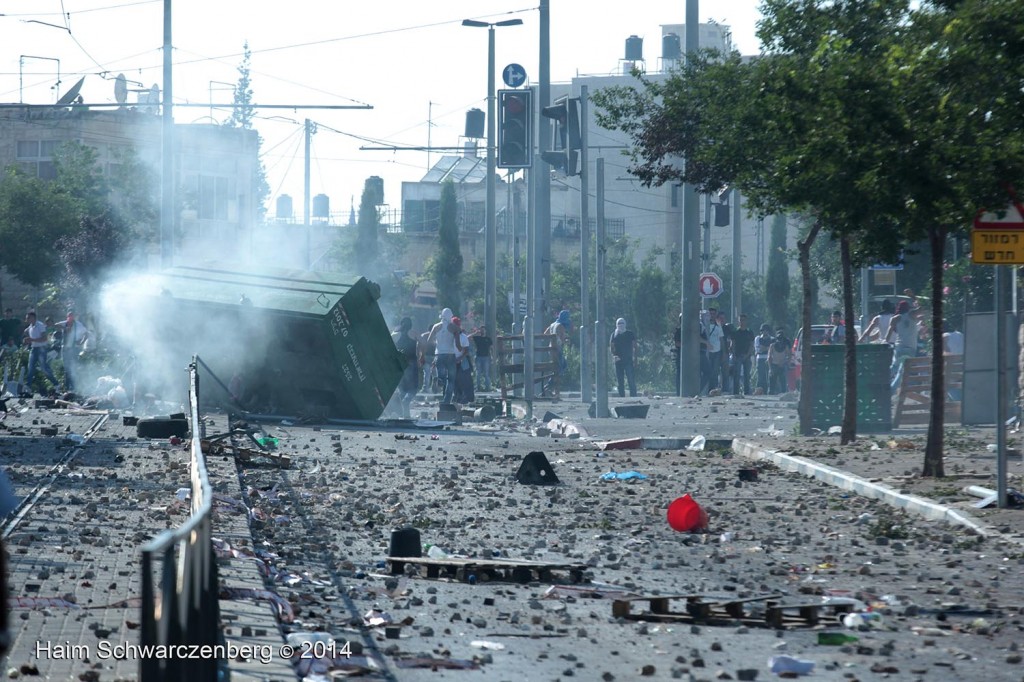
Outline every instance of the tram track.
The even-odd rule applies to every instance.
[[[96,432],[100,430],[109,417],[109,413],[98,416],[96,420],[86,429],[81,443],[77,443],[68,449],[50,468],[42,481],[32,488],[20,503],[8,516],[0,532],[0,538],[7,540],[17,529],[43,496],[48,493],[61,475],[67,470],[69,465],[77,458]]]

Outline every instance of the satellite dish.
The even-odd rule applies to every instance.
[[[84,82],[85,77],[84,76],[62,96],[57,100],[57,105],[69,105],[73,103],[76,97],[78,97],[80,90]]]
[[[127,81],[123,73],[118,75],[115,81],[115,86],[114,90],[115,98],[118,104],[123,106],[126,102],[127,98]]]

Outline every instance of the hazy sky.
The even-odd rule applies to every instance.
[[[230,102],[245,41],[252,50],[251,76],[255,102],[269,104],[369,104],[374,109],[339,111],[309,109],[260,111],[257,126],[264,138],[263,151],[271,188],[270,213],[279,194],[291,194],[300,218],[303,177],[302,119],[309,118],[321,125],[312,142],[311,194],[328,194],[332,211],[346,214],[352,196],[357,203],[367,176],[383,176],[387,203],[400,206],[400,182],[419,180],[429,164],[426,152],[360,151],[363,145],[427,145],[428,137],[433,145],[460,145],[468,108],[486,109],[487,29],[460,26],[466,17],[490,22],[520,17],[525,25],[496,28],[497,87],[502,88],[500,70],[512,61],[525,67],[531,83],[537,80],[539,21],[536,0],[447,0],[433,3],[420,0],[381,0],[369,3],[332,0],[173,0],[174,90],[175,102]],[[86,103],[114,102],[114,77],[120,73],[146,87],[161,83],[164,0],[4,0],[0,17],[0,102],[52,103],[83,75],[87,76],[82,92]],[[617,73],[628,35],[642,36],[649,71],[657,69],[661,46],[661,25],[684,23],[686,0],[641,0],[599,3],[588,0],[550,0],[552,82],[566,82],[576,75]],[[756,54],[757,0],[705,0],[700,3],[700,22],[714,21],[731,27],[733,40],[743,54]],[[177,122],[210,122],[210,108],[178,108],[174,114]],[[214,109],[211,117],[222,122],[231,112]],[[56,88],[58,59],[61,83]]]

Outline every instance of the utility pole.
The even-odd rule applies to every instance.
[[[496,293],[496,175],[495,124],[495,25],[488,26],[488,86],[486,130],[487,142],[486,158],[487,162],[486,194],[485,245],[485,323],[490,334],[494,334],[496,329],[495,297]]]
[[[731,300],[732,318],[734,323],[738,321],[739,316],[742,312],[742,274],[741,225],[740,227],[741,210],[740,206],[741,198],[739,190],[734,188],[732,192],[733,208],[733,250],[731,284],[732,296]]]
[[[681,288],[680,309],[681,313],[680,388],[682,395],[696,395],[700,389],[700,356],[699,351],[700,337],[698,296],[699,275],[697,259],[697,249],[699,237],[699,209],[697,193],[693,184],[684,184],[682,194],[682,236],[680,244]],[[695,56],[699,46],[699,0],[686,0],[684,56],[687,62]]]
[[[535,238],[537,250],[531,253],[531,257],[538,260],[536,273],[535,292],[536,297],[534,315],[535,320],[546,320],[550,282],[550,222],[551,212],[550,189],[550,172],[545,168],[540,168],[535,175],[536,197],[534,209],[536,216],[536,233]],[[539,9],[539,55],[538,112],[550,104],[550,23],[549,0],[540,0]],[[539,132],[537,136],[538,148],[542,150],[551,149],[549,126],[534,127]]]
[[[535,211],[536,177],[539,173],[535,166],[526,170],[527,194],[528,205],[527,218],[527,280],[526,285],[527,309],[523,327],[524,365],[523,379],[524,397],[527,407],[527,416],[532,418],[532,404],[534,397],[534,341],[537,263],[536,254],[536,226]],[[536,117],[534,110],[530,115]]]
[[[581,84],[580,95],[580,155],[581,161],[580,182],[580,262],[581,280],[580,284],[581,298],[580,351],[581,398],[583,403],[589,405],[592,400],[592,376],[590,358],[590,346],[588,339],[590,329],[589,282],[589,243],[590,239],[589,224],[589,186],[588,117],[588,86]]]
[[[310,180],[311,176],[310,169],[312,122],[307,118],[304,122],[304,179],[303,212],[304,238],[305,242],[304,254],[304,268],[309,271],[311,263],[311,231],[310,208]]]
[[[607,368],[608,351],[604,341],[606,337],[604,297],[605,289],[606,237],[606,228],[604,198],[604,159],[599,157],[596,161],[596,202],[597,224],[596,265],[596,293],[597,319],[595,325],[595,332],[596,410],[595,414],[597,418],[605,418],[609,416],[608,407],[608,391]]]
[[[172,106],[173,98],[172,69],[172,0],[164,0],[163,33],[163,95],[161,141],[162,168],[160,230],[161,240],[161,266],[169,269],[173,264],[175,214],[174,135]]]

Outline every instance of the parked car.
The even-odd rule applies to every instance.
[[[793,344],[793,358],[789,373],[789,385],[798,389],[800,388],[803,338],[803,328],[801,327],[797,332]],[[812,325],[811,330],[811,344],[822,344],[833,328],[834,325],[822,324],[820,325]],[[853,330],[858,338],[860,334],[860,325],[856,325]]]

